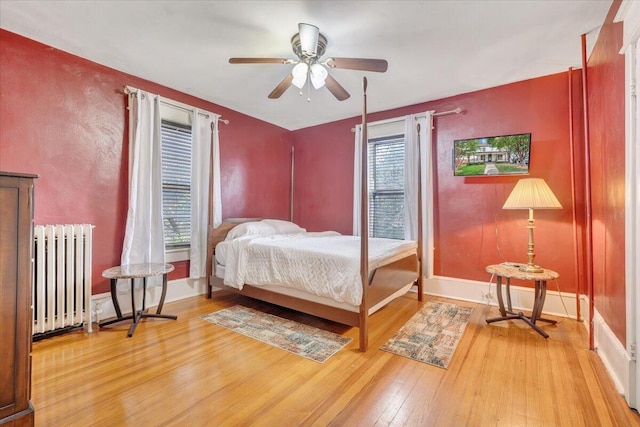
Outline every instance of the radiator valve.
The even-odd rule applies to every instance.
[[[100,323],[100,315],[103,311],[102,308],[102,304],[103,304],[108,301],[108,298],[99,298],[101,299],[96,299],[92,301],[92,309],[91,313],[92,317],[92,321],[97,322],[95,323]]]

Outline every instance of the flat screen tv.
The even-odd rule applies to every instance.
[[[489,176],[512,175],[525,175],[529,174],[531,138],[531,133],[518,134],[456,140],[454,142],[453,156],[455,176]]]

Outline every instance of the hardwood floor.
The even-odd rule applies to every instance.
[[[89,334],[80,330],[37,342],[33,345],[32,399],[37,426],[175,426],[298,425],[375,426],[640,426],[640,418],[617,393],[596,353],[589,351],[584,327],[573,320],[560,318],[557,326],[542,325],[551,336],[547,341],[520,321],[485,324],[485,318],[497,315],[497,308],[459,301],[455,303],[474,307],[472,318],[447,370],[378,350],[421,306],[413,294],[398,298],[371,318],[368,353],[358,351],[358,330],[231,294],[219,293],[211,300],[198,297],[164,305],[164,312],[178,315],[178,320],[144,319],[131,339],[126,336],[128,321]],[[200,316],[237,304],[241,304],[354,338],[348,346],[321,365],[201,320]]]

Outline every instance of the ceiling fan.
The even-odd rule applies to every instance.
[[[340,101],[347,99],[350,95],[328,72],[327,68],[333,68],[379,72],[386,72],[388,65],[387,61],[380,59],[352,58],[328,58],[322,61],[319,60],[325,52],[327,45],[327,39],[316,26],[304,23],[298,23],[299,32],[292,37],[291,41],[292,49],[298,59],[266,58],[229,58],[229,64],[295,64],[291,71],[273,90],[267,97],[271,99],[277,99],[292,85],[302,89],[307,82],[316,89],[326,86],[329,91]]]

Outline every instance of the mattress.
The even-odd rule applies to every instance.
[[[360,304],[362,297],[362,287],[360,279],[360,238],[355,236],[343,236],[336,233],[304,233],[293,235],[280,235],[244,237],[219,243],[216,247],[216,275],[224,279],[225,285],[240,289],[246,284],[257,286],[273,286],[293,289],[340,303],[356,306]],[[416,253],[416,242],[389,239],[369,238],[369,266],[371,272],[377,268]]]
[[[227,254],[229,249],[230,243],[232,243],[228,241],[225,241],[218,243],[215,248],[215,260],[218,264],[222,266],[226,265]]]

